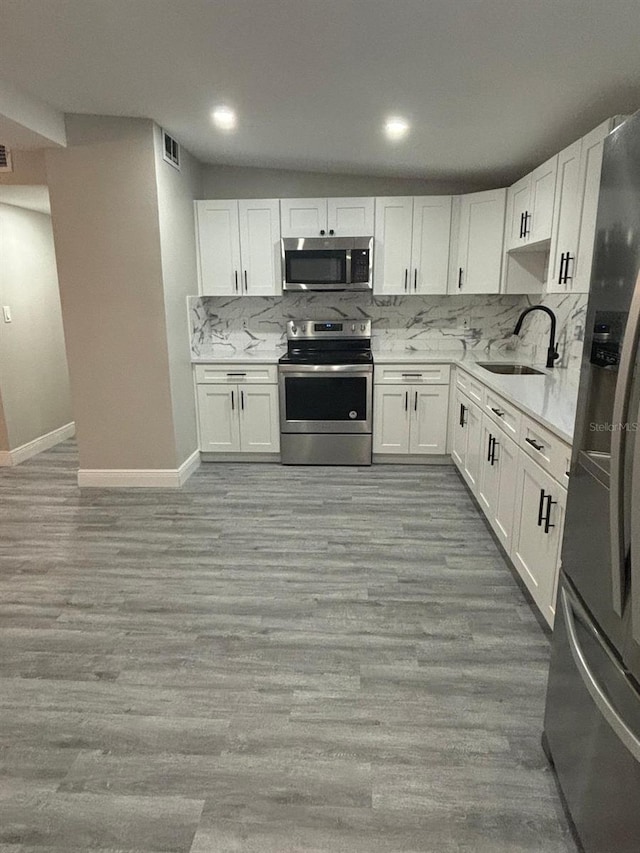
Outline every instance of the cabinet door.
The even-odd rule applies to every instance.
[[[456,292],[461,294],[474,293],[499,293],[503,245],[506,193],[506,189],[499,189],[462,196],[460,208],[460,226],[458,248],[458,271]]]
[[[281,225],[281,236],[286,238],[291,237],[317,237],[322,236],[321,232],[327,233],[327,198],[304,198],[302,199],[280,199]]]
[[[375,199],[375,236],[374,259],[374,294],[407,294],[409,290],[409,275],[411,263],[411,250],[413,211],[413,197],[387,197]]]
[[[571,292],[584,293],[589,292],[596,228],[596,223],[604,140],[612,128],[612,120],[608,119],[583,138],[581,142],[579,185],[579,228],[577,254],[573,274]]]
[[[531,173],[531,184],[530,205],[528,210],[529,216],[526,229],[527,243],[534,243],[551,238],[556,180],[558,154],[553,157],[537,168]]]
[[[447,294],[452,206],[452,196],[414,197],[413,209],[412,251],[410,273],[410,289],[412,293],[425,294]]]
[[[362,197],[358,198],[327,198],[327,221],[328,233],[340,237],[352,236],[371,237],[374,233],[374,199],[369,197]]]
[[[528,209],[529,205],[531,185],[531,176],[527,175],[507,189],[505,247],[507,251],[522,245],[527,241],[524,235],[524,216]]]
[[[411,386],[409,397],[411,416],[409,451],[412,454],[446,454],[448,405],[449,387],[444,385],[433,385],[431,386]]]
[[[540,611],[548,623],[552,626],[554,604],[553,597],[563,528],[566,492],[521,450],[519,456],[519,468],[516,497],[518,516],[512,548],[511,558]]]
[[[233,385],[198,384],[197,389],[197,394],[200,442],[200,450],[207,452],[238,452],[240,448],[239,413],[239,402],[237,386]]]
[[[469,404],[467,400],[457,388],[453,400],[453,408],[451,422],[451,454],[454,462],[461,471],[464,468],[466,455],[468,408]]]
[[[558,156],[558,160],[553,219],[553,231],[551,241],[547,288],[547,292],[566,292],[572,290],[572,282],[578,242],[579,212],[578,201],[581,142],[579,141],[565,148]]]
[[[410,386],[401,384],[396,386],[390,385],[382,385],[374,386],[373,452],[387,454],[407,454],[409,449],[409,439],[410,417],[409,410]]]
[[[243,385],[238,388],[240,408],[240,451],[250,453],[279,453],[280,438],[279,425],[278,392],[277,386],[261,385]]]
[[[480,471],[481,458],[480,456],[481,448],[480,444],[481,440],[482,417],[480,408],[473,403],[469,402],[467,414],[467,439],[465,459],[463,474],[467,483],[473,492],[477,494]]]
[[[479,447],[479,470],[477,498],[487,518],[492,521],[498,497],[499,483],[499,468],[497,462],[497,451],[493,452],[493,443],[497,438],[497,428],[488,417],[482,416],[481,435]]]
[[[500,432],[495,435],[496,441],[494,455],[499,473],[499,482],[497,496],[490,521],[496,534],[507,553],[511,553],[511,547],[514,522],[514,506],[516,495],[517,480],[519,457],[519,450],[515,442]]]
[[[241,287],[244,295],[276,295],[282,292],[280,235],[279,201],[267,200],[242,200],[238,201],[242,266]]]
[[[195,201],[197,236],[199,291],[200,295],[240,295],[240,274],[241,270],[238,213],[238,202],[234,200]]]

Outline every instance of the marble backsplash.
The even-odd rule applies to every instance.
[[[330,293],[294,293],[270,297],[190,297],[189,302],[189,319],[191,331],[191,351],[194,356],[237,355],[252,351],[281,349],[286,345],[285,326],[289,319],[332,320],[362,318],[372,320],[374,349],[390,351],[457,351],[461,354],[468,349],[487,355],[503,354],[508,357],[511,334],[521,311],[531,304],[547,304],[558,315],[558,338],[563,367],[579,365],[587,296],[548,295],[544,298],[508,295],[448,296],[379,296],[334,292]],[[517,355],[534,361],[544,360],[548,343],[548,318],[539,313],[528,318],[517,345]]]

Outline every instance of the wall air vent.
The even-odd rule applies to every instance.
[[[0,145],[0,172],[12,172],[12,167],[11,154],[9,148],[1,144]]]
[[[180,147],[179,143],[163,130],[163,156],[164,160],[177,169],[180,170]]]

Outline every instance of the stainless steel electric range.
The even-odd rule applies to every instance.
[[[281,459],[284,464],[334,465],[370,465],[372,452],[372,406],[373,360],[371,349],[371,322],[366,320],[318,321],[290,321],[287,325],[288,352],[279,359]]]

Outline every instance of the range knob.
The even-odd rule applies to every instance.
[[[360,329],[363,333],[365,331],[366,327],[365,323],[360,325]]]
[[[292,334],[296,335],[298,330],[297,328],[294,324],[291,328],[291,330]]]
[[[351,329],[352,332],[355,332],[356,328],[356,325],[354,324],[352,324]]]

